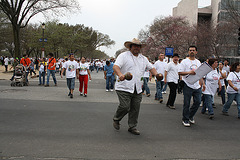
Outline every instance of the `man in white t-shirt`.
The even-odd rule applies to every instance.
[[[128,114],[128,123],[129,127],[128,131],[135,135],[139,135],[140,133],[136,128],[138,122],[138,118],[141,100],[142,100],[142,83],[143,85],[142,78],[145,70],[149,70],[152,74],[159,78],[158,74],[156,70],[148,60],[147,58],[139,53],[143,45],[139,40],[134,38],[132,41],[128,41],[124,43],[125,47],[129,49],[129,51],[124,52],[120,54],[117,58],[115,63],[113,67],[114,71],[119,78],[120,79],[116,82],[115,89],[120,103],[114,116],[113,121],[113,125],[116,130],[120,129],[120,122],[125,115]],[[132,75],[132,80],[125,80],[125,74],[129,71]]]
[[[201,103],[201,95],[202,93],[201,88],[202,85],[204,91],[205,89],[205,85],[203,79],[200,80],[193,84],[189,84],[186,80],[186,76],[189,75],[194,75],[196,74],[195,71],[201,64],[201,62],[200,61],[196,59],[197,49],[197,47],[195,46],[190,46],[188,50],[189,57],[183,60],[182,61],[179,66],[178,73],[179,75],[183,76],[182,78],[185,83],[183,90],[184,99],[183,110],[183,115],[182,122],[185,127],[190,127],[190,123],[193,124],[195,123],[194,116],[196,113]],[[193,104],[190,108],[191,97],[193,97]]]
[[[5,70],[6,73],[8,70],[8,66],[9,60],[7,56],[6,56],[4,60]]]
[[[158,71],[157,72],[162,74],[164,77],[166,67],[167,67],[167,63],[164,61],[165,55],[162,53],[161,52],[158,58],[160,59],[153,64],[154,68]],[[163,102],[163,98],[162,94],[164,83],[164,78],[160,81],[157,81],[156,79],[156,89],[155,100],[159,100],[161,104]]]
[[[78,80],[79,76],[79,67],[78,63],[74,60],[74,54],[71,53],[69,56],[69,60],[64,63],[62,69],[63,67],[61,74],[61,79],[63,76],[64,70],[66,70],[66,73],[67,85],[69,89],[69,94],[67,95],[71,97],[69,98],[73,98],[73,91],[75,87],[75,79],[76,75]]]
[[[165,76],[164,82],[166,85],[167,83],[170,89],[170,92],[167,103],[166,105],[171,109],[175,109],[175,107],[174,105],[176,97],[178,84],[179,75],[178,74],[178,68],[179,64],[178,63],[179,59],[179,55],[177,54],[173,54],[173,61],[168,64],[166,68],[164,78]]]

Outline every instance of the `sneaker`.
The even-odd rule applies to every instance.
[[[209,119],[213,120],[214,119],[214,115],[209,115]]]
[[[189,118],[189,122],[192,124],[195,124],[195,120],[192,118],[190,120]]]
[[[222,114],[226,116],[229,116],[228,112],[226,112],[222,111]]]
[[[163,99],[160,99],[160,103],[164,102],[163,101]]]
[[[49,85],[45,85],[45,87],[49,87]]]
[[[72,95],[71,94],[71,92],[69,92],[68,96]]]
[[[70,94],[70,98],[73,98],[73,94]]]
[[[176,109],[175,106],[169,106],[170,109]]]
[[[182,124],[186,127],[190,127],[190,123],[187,121],[182,121]]]
[[[109,90],[106,90],[106,92],[109,92]]]
[[[145,96],[150,97],[151,94],[148,94]]]
[[[113,92],[115,90],[112,89],[109,91]]]
[[[84,94],[84,97],[87,97],[87,94]]]
[[[166,94],[168,92],[164,91],[163,90],[162,94]]]
[[[80,92],[80,96],[83,96],[83,94],[84,93]]]
[[[140,131],[139,131],[135,128],[129,128],[128,131],[129,132],[135,135],[140,135]]]
[[[120,125],[119,121],[115,121],[114,119],[113,123],[113,127],[117,130],[120,130]]]

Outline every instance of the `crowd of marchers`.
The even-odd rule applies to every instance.
[[[119,99],[119,105],[113,120],[113,125],[115,129],[120,130],[120,120],[127,114],[129,114],[129,132],[137,135],[141,133],[136,128],[140,105],[143,94],[151,98],[151,92],[148,86],[149,81],[155,82],[156,86],[156,92],[154,96],[155,100],[161,103],[165,103],[168,108],[172,109],[176,109],[175,104],[177,94],[184,94],[182,124],[187,127],[195,123],[194,116],[202,103],[202,108],[201,112],[203,115],[207,114],[209,119],[214,120],[214,98],[215,94],[221,96],[223,108],[222,115],[229,116],[228,111],[234,100],[237,105],[238,111],[238,117],[240,120],[240,66],[239,62],[233,63],[230,67],[227,60],[221,61],[217,59],[207,59],[206,61],[212,70],[192,85],[185,79],[189,75],[196,75],[195,70],[202,64],[197,58],[197,46],[190,46],[187,50],[189,55],[182,60],[176,52],[170,59],[165,57],[165,53],[160,53],[157,61],[152,61],[140,53],[141,48],[145,46],[135,38],[133,41],[128,41],[124,43],[125,47],[129,49],[118,56],[117,59],[107,59],[103,60],[95,59],[90,60],[84,57],[76,58],[74,54],[69,54],[68,58],[56,59],[51,52],[47,58],[29,58],[26,54],[20,59],[1,56],[1,61],[5,68],[7,73],[9,63],[13,69],[19,64],[25,66],[26,70],[26,80],[28,83],[28,77],[33,75],[39,77],[39,84],[49,88],[50,75],[56,87],[57,85],[56,73],[60,74],[61,78],[66,77],[67,85],[69,91],[68,96],[73,99],[75,84],[75,80],[79,79],[79,92],[80,96],[87,97],[88,82],[91,80],[91,72],[96,71],[97,73],[101,71],[106,82],[106,92],[115,90]],[[168,99],[163,100],[163,94],[166,94],[167,87],[169,87],[169,94]],[[126,78],[126,73],[130,73],[132,77],[129,79]],[[15,71],[10,81],[14,81]],[[190,103],[193,96],[193,104]],[[48,77],[45,83],[45,76]],[[163,77],[159,79],[159,74]],[[227,93],[227,101],[225,98]]]

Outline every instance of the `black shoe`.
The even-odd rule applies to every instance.
[[[160,103],[164,102],[163,101],[163,99],[160,99]]]
[[[68,96],[72,95],[71,94],[71,92],[69,92]]]
[[[49,85],[45,85],[45,87],[49,87]]]
[[[128,131],[129,132],[135,135],[140,135],[140,132],[135,128],[129,128]]]
[[[226,116],[230,116],[229,115],[227,112],[223,112],[222,110],[222,114]]]
[[[83,96],[83,93],[80,92],[80,96]]]
[[[87,94],[84,94],[84,97],[87,97]]]
[[[70,94],[70,98],[73,98],[73,94]]]
[[[209,115],[209,119],[213,120],[214,119],[214,115]]]
[[[119,121],[115,121],[114,119],[113,123],[113,127],[117,130],[121,129],[120,128],[120,124]]]

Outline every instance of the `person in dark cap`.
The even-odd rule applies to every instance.
[[[170,92],[167,103],[166,105],[171,109],[175,109],[174,103],[175,103],[176,96],[178,84],[179,75],[178,74],[178,68],[179,62],[178,64],[179,59],[179,55],[175,53],[172,57],[173,61],[169,63],[168,64],[165,71],[165,76],[164,83],[169,85],[170,91]]]

